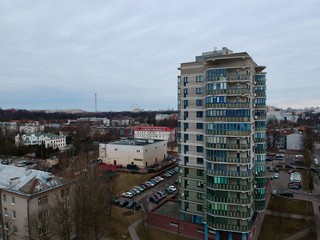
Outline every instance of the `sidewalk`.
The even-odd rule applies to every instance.
[[[129,233],[132,240],[139,240],[139,238],[135,230],[136,226],[140,224],[143,220],[144,219],[139,219],[136,221],[128,227]]]

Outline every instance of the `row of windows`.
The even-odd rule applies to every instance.
[[[255,98],[254,101],[255,104],[266,104],[266,98]]]
[[[3,194],[3,199],[2,197],[3,202],[7,202],[7,195],[5,194]],[[12,196],[11,199],[11,204],[14,205],[15,205],[15,197]]]
[[[202,82],[203,80],[202,81],[202,77],[203,76],[200,75],[196,76],[196,82]],[[183,77],[183,83],[188,83],[188,77]],[[180,77],[178,77],[178,82],[180,82]]]
[[[206,116],[209,117],[221,116],[222,117],[249,117],[251,116],[251,112],[250,109],[242,109],[240,110],[207,110],[206,112]]]
[[[206,89],[209,90],[214,90],[219,89],[217,90],[223,89],[227,89],[227,83],[225,82],[221,82],[223,83],[211,83],[206,85]]]
[[[206,97],[206,104],[215,103],[226,103],[227,101],[227,97],[225,96],[213,96],[215,97],[209,96],[211,97]]]
[[[207,125],[207,129],[210,130],[227,130],[234,131],[232,130],[246,131],[250,131],[251,129],[251,124],[249,123],[208,123]]]
[[[210,69],[206,71],[206,77],[217,76],[226,76],[227,74],[227,70],[225,69]]]
[[[11,213],[12,219],[16,219],[16,211],[12,210],[12,215]],[[4,212],[5,216],[6,216],[10,215],[8,213],[8,209],[6,208],[4,208]]]

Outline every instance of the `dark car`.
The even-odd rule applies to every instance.
[[[172,189],[168,188],[167,187],[166,192],[169,194],[175,193],[174,192]]]
[[[288,187],[291,185],[295,185],[299,187],[300,189],[302,187],[301,182],[290,182],[289,184],[288,182]]]
[[[161,195],[162,198],[165,198],[166,196],[164,192],[162,191],[158,191],[157,193]]]
[[[111,200],[111,202],[112,204],[119,205],[120,201],[118,199],[114,198]]]
[[[163,197],[158,193],[154,194],[154,195],[159,201],[163,199]]]
[[[151,196],[149,199],[149,201],[157,204],[159,203],[159,201],[155,196]]]
[[[298,185],[290,184],[288,185],[288,189],[300,190],[300,187]]]
[[[288,191],[283,191],[285,192],[280,193],[280,196],[290,197],[294,197],[294,194],[292,192]]]
[[[3,160],[2,159],[1,164],[5,165],[9,165],[9,161],[7,160]]]
[[[137,202],[133,201],[134,202],[129,202],[126,207],[126,208],[130,209],[134,208],[137,204]]]
[[[136,205],[134,208],[134,210],[137,210],[141,209],[141,205]]]
[[[119,207],[126,207],[129,203],[129,201],[122,201],[119,203]]]

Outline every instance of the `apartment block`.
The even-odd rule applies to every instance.
[[[265,211],[266,195],[266,169],[265,164],[266,142],[266,78],[265,67],[257,65],[248,53],[244,52],[235,53],[227,48],[222,48],[222,50],[203,53],[192,62],[182,63],[179,68],[180,72],[178,79],[178,127],[179,159],[179,208],[181,220],[205,226],[205,239],[214,237],[218,239],[250,239],[254,233],[254,225],[260,212]]]

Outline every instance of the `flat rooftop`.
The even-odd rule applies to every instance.
[[[109,143],[110,144],[118,145],[137,146],[143,146],[153,144],[159,142],[163,141],[162,140],[158,140],[142,139],[124,139],[122,140],[121,140]]]

